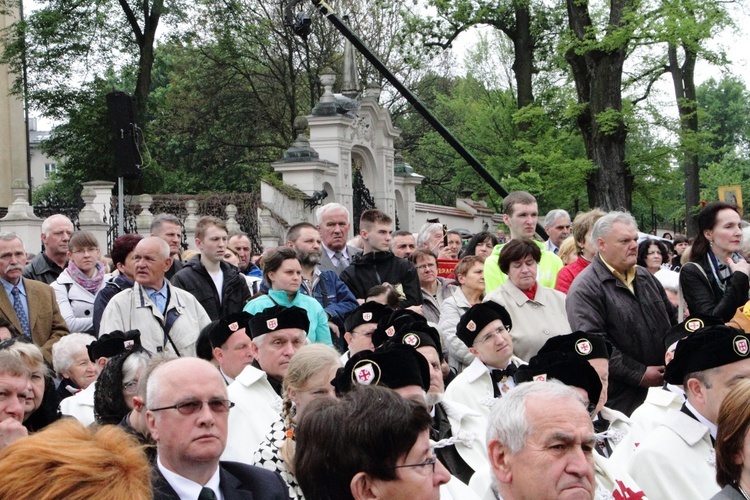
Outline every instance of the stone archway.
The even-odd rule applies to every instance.
[[[376,208],[375,200],[371,194],[368,185],[372,186],[374,181],[372,173],[373,169],[367,167],[367,162],[364,156],[355,150],[352,150],[351,156],[352,160],[352,177],[353,205],[352,222],[354,234],[359,234],[359,221],[362,213],[366,210]]]

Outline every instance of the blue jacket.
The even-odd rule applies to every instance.
[[[312,295],[324,309],[330,318],[338,318],[343,322],[348,314],[359,306],[358,301],[343,281],[332,271],[321,271],[315,283],[312,291]],[[310,295],[306,286],[303,284],[300,288],[300,292],[306,295]],[[260,287],[261,291],[266,291],[270,288],[264,280]]]
[[[297,293],[292,301],[289,300],[286,291],[280,290],[268,290],[267,295],[263,295],[256,298],[247,303],[243,310],[254,315],[262,311],[275,305],[280,305],[288,307],[297,306],[307,311],[308,318],[310,322],[307,338],[313,343],[323,343],[330,346],[333,346],[330,329],[328,325],[328,319],[325,312],[320,304],[314,299],[302,293]]]

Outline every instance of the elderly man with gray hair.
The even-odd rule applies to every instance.
[[[337,276],[353,262],[354,257],[363,251],[347,244],[351,223],[350,213],[345,206],[337,203],[329,203],[317,209],[316,217],[323,247],[318,265],[321,271],[329,270],[335,272]]]
[[[669,301],[661,284],[646,269],[636,266],[638,243],[637,224],[630,213],[614,211],[597,220],[592,231],[592,239],[599,252],[591,264],[578,275],[571,285],[566,302],[566,309],[572,330],[603,334],[613,347],[609,368],[608,406],[629,415],[644,402],[649,387],[660,386],[663,382],[665,346],[664,339],[669,328],[677,322],[676,310]]]
[[[544,222],[545,231],[547,232],[548,238],[545,242],[545,246],[546,250],[550,251],[557,255],[561,244],[571,233],[572,224],[570,215],[567,211],[560,209],[554,209],[547,213]]]
[[[133,288],[123,291],[113,297],[104,311],[99,332],[106,333],[118,330],[122,331],[139,330],[143,347],[152,353],[163,352],[173,353],[179,356],[196,356],[195,345],[201,329],[211,322],[204,308],[192,294],[174,286],[165,278],[165,274],[172,264],[169,244],[159,237],[148,237],[141,240],[135,247],[135,283]]]
[[[67,264],[68,258],[68,243],[74,231],[74,227],[69,218],[61,214],[55,214],[43,220],[41,238],[43,246],[43,251],[37,254],[25,268],[22,275],[26,278],[50,284],[56,280]]]
[[[553,380],[548,382],[531,382],[522,384],[512,389],[498,400],[491,413],[487,433],[488,451],[493,478],[493,487],[503,500],[533,499],[537,500],[576,499],[593,499],[596,491],[594,472],[594,456],[595,436],[591,419],[587,411],[585,399],[575,389]]]

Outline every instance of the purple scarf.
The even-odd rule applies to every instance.
[[[96,295],[104,279],[104,266],[98,261],[96,265],[96,274],[92,277],[88,276],[76,266],[72,259],[70,260],[66,269],[69,275],[73,280],[76,283],[93,295]]]

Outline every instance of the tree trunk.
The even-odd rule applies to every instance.
[[[627,137],[627,129],[622,116],[622,105],[621,86],[623,64],[627,54],[628,39],[619,34],[605,36],[614,36],[619,38],[596,43],[590,36],[595,31],[588,10],[588,2],[577,0],[567,0],[567,6],[570,28],[581,47],[574,44],[566,51],[566,59],[570,65],[576,86],[578,101],[582,108],[577,119],[584,141],[587,155],[595,167],[587,179],[589,205],[607,210],[630,210],[632,205],[633,176],[625,160],[625,145]],[[631,0],[612,0],[610,7],[610,25],[608,31],[621,31],[627,22],[625,13],[631,6]]]
[[[698,155],[691,143],[690,137],[698,133],[698,121],[696,91],[694,77],[695,66],[697,55],[695,51],[690,49],[684,43],[682,47],[685,55],[683,65],[679,65],[676,45],[670,43],[668,47],[669,71],[672,77],[676,101],[680,118],[680,136],[682,152],[682,166],[684,170],[685,182],[685,205],[686,227],[688,237],[694,237],[697,233],[696,213],[699,207],[700,201],[699,164]]]
[[[524,107],[533,103],[534,99],[532,81],[534,61],[534,42],[531,32],[531,15],[529,9],[529,3],[525,2],[519,2],[515,8],[516,28],[511,37],[514,47],[514,62],[512,68],[515,75],[517,90],[517,105],[519,109]]]

